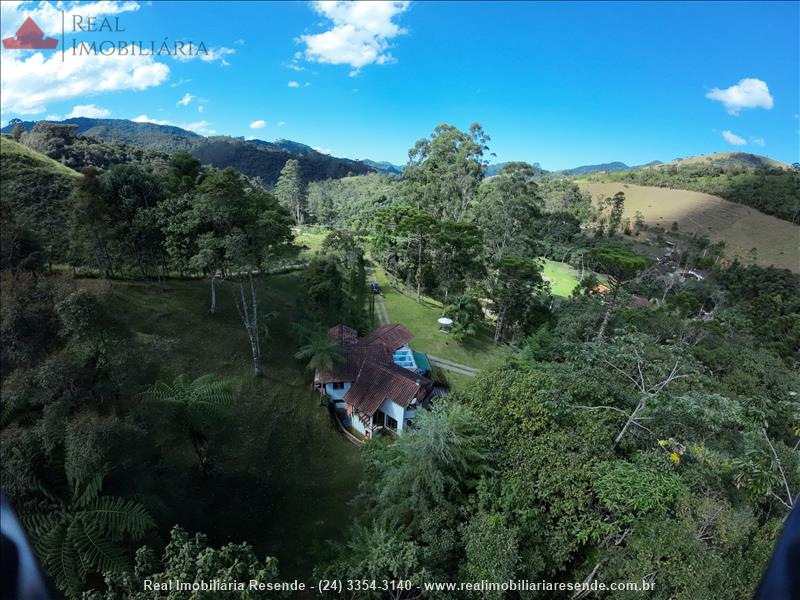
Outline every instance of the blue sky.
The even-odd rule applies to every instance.
[[[726,150],[756,152],[787,162],[800,161],[800,6],[797,2],[619,3],[428,2],[345,5],[334,3],[179,2],[68,3],[61,5],[2,3],[2,38],[12,34],[29,13],[48,35],[60,37],[60,6],[70,13],[118,17],[125,33],[80,33],[75,40],[202,40],[212,54],[183,61],[168,57],[69,57],[61,64],[59,51],[2,50],[2,119],[31,119],[82,114],[167,122],[207,133],[299,141],[339,156],[404,162],[413,143],[444,121],[463,128],[478,120],[491,136],[495,161],[524,160],[552,169],[617,160],[632,164]]]

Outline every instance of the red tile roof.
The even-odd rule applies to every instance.
[[[413,336],[403,325],[395,323],[391,323],[382,325],[364,337],[362,341],[368,345],[378,342],[385,344],[388,349],[392,351],[396,350],[413,339]]]
[[[339,339],[342,344],[344,359],[329,370],[318,370],[315,374],[315,383],[322,384],[337,382],[352,382],[343,400],[362,413],[371,417],[387,398],[405,408],[414,400],[421,402],[430,394],[433,384],[431,380],[395,364],[392,358],[393,351],[407,343],[413,336],[406,328],[399,324],[387,324],[378,328],[365,337],[358,340],[355,330],[343,325],[337,325],[329,331],[330,335]]]
[[[356,330],[343,324],[339,324],[329,329],[328,334],[342,343],[355,343],[358,339],[358,335]]]

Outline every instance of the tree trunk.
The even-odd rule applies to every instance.
[[[254,377],[261,377],[263,374],[263,369],[261,363],[261,355],[258,325],[257,297],[254,283],[252,273],[247,274],[249,278],[251,297],[249,301],[246,296],[243,282],[240,281],[239,288],[239,297],[234,293],[237,309],[241,318],[250,342],[254,369]]]
[[[618,293],[620,288],[619,285],[615,285],[602,322],[596,339],[599,342],[603,340],[610,319],[616,307]]]
[[[494,343],[498,344],[502,341],[505,325],[505,321],[508,309],[507,305],[503,305],[503,306],[499,313],[498,312],[494,337]]]
[[[215,285],[216,279],[216,271],[212,274],[211,281],[211,298],[210,307],[208,312],[210,315],[214,315],[216,310],[216,289]]]
[[[418,261],[416,275],[416,300],[419,304],[421,297],[421,282],[422,260],[422,241],[420,238],[418,245]]]

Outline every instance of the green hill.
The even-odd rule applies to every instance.
[[[786,164],[758,155],[736,152],[728,152],[678,159],[669,163],[616,173],[607,173],[590,176],[590,182],[624,182],[646,186],[690,190],[713,195],[754,208],[765,213],[796,224],[800,222],[800,172]]]
[[[625,208],[624,217],[634,219],[637,212],[642,214],[646,223],[669,230],[676,222],[680,232],[706,235],[714,241],[725,240],[725,254],[746,264],[772,265],[800,272],[800,226],[710,194],[680,189],[668,189],[656,187],[647,187],[623,183],[584,183],[580,187],[597,198],[602,195],[609,197],[620,191],[625,193]]]
[[[75,171],[44,155],[3,136],[0,140],[0,197],[2,201],[4,218],[10,218],[18,225],[31,232],[37,240],[52,256],[55,250],[63,249],[66,245],[65,230],[67,211],[67,202],[77,179],[82,176]]]

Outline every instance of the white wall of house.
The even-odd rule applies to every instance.
[[[404,408],[391,400],[387,399],[380,405],[379,409],[388,417],[394,418],[397,422],[396,431],[401,432],[406,426],[406,412]],[[387,426],[386,423],[381,424],[377,424]]]
[[[345,382],[340,389],[335,389],[333,383],[329,383],[325,384],[325,392],[328,397],[334,400],[341,400],[350,388],[351,383]]]

